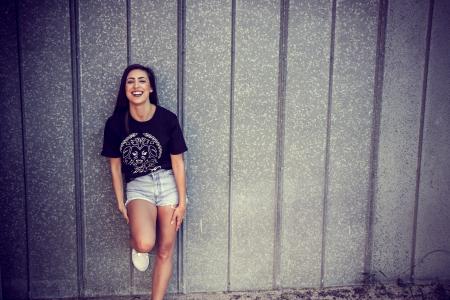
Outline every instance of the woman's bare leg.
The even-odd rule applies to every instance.
[[[170,206],[162,206],[157,208],[157,213],[158,221],[157,232],[158,236],[156,257],[154,267],[153,265],[152,286],[152,300],[162,300],[167,289],[168,284],[172,274],[174,245],[176,238],[176,224],[171,224],[171,220],[174,209]]]
[[[156,232],[156,228],[157,210],[156,206],[145,200],[139,200],[132,200],[127,206],[127,210],[129,219],[129,225],[130,229],[131,237],[130,243],[132,248],[139,252],[146,253],[151,251],[155,244]]]

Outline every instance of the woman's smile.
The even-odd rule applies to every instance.
[[[129,101],[134,104],[141,104],[148,100],[149,96],[152,91],[147,73],[144,71],[139,69],[135,69],[130,72],[127,77],[126,82],[126,95]]]

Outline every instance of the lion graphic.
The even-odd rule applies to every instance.
[[[147,133],[140,135],[136,133],[133,133],[126,138],[122,143],[120,149],[123,155],[124,163],[133,167],[133,173],[143,173],[149,171],[153,171],[159,169],[158,160],[161,156],[162,149],[158,140],[153,136]]]

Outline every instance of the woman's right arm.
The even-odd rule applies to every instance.
[[[120,212],[125,219],[127,223],[127,225],[129,221],[126,208],[124,202],[123,180],[122,176],[121,167],[121,158],[110,158],[110,163],[112,178],[112,183],[117,202],[118,208]]]

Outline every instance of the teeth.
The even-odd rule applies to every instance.
[[[144,93],[142,92],[133,92],[131,93],[135,96],[140,96]]]

